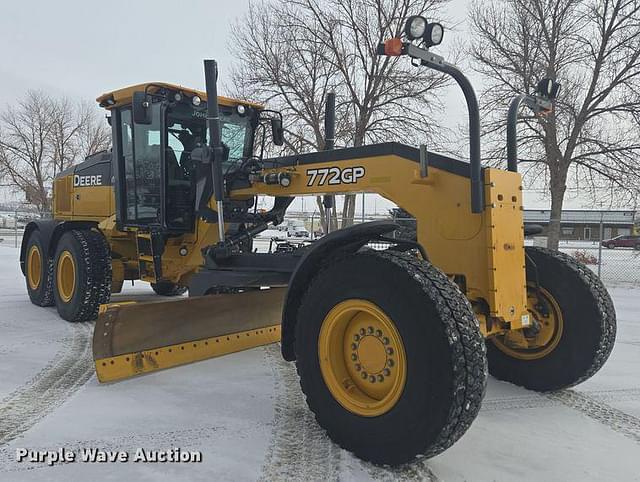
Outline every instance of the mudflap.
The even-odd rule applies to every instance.
[[[286,288],[274,288],[233,294],[222,294],[146,303],[124,302],[104,305],[96,322],[93,341],[93,353],[97,375],[100,382],[109,382],[175,366],[224,355],[280,341],[282,310]]]

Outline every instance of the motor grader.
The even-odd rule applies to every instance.
[[[61,173],[54,182],[54,219],[34,221],[26,228],[20,259],[30,299],[39,306],[55,305],[62,318],[74,322],[96,319],[93,350],[98,378],[102,383],[280,341],[283,358],[296,362],[303,393],[318,422],[338,445],[373,463],[394,465],[443,452],[464,434],[480,410],[488,374],[539,392],[574,386],[594,374],[606,361],[615,340],[615,312],[607,290],[591,270],[560,252],[524,245],[522,180],[517,171],[516,115],[509,115],[509,170],[481,167],[479,115],[475,92],[461,71],[428,49],[442,40],[442,27],[419,16],[408,18],[403,36],[382,43],[377,54],[409,57],[418,68],[431,68],[451,76],[461,88],[469,110],[470,162],[393,142],[333,150],[333,103],[327,104],[325,151],[265,159],[265,142],[283,145],[282,116],[258,104],[217,96],[217,63],[205,60],[206,93],[166,83],[140,84],[101,95],[97,101],[109,112],[113,138],[112,152],[97,154]],[[252,240],[262,231],[281,222],[295,196],[324,195],[327,202],[341,193],[377,193],[404,209],[417,220],[417,240],[393,238],[397,226],[391,221],[373,221],[334,231],[313,242],[272,253],[255,252]],[[159,295],[190,294],[176,300],[141,303],[108,300],[129,280],[147,280]],[[514,113],[522,101],[541,115],[550,109],[556,83],[545,79],[536,91],[514,99]],[[256,196],[273,196],[273,209],[256,210]],[[369,248],[383,241],[388,249]]]

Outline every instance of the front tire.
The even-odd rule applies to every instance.
[[[446,276],[430,264],[409,255],[389,252],[363,251],[336,261],[321,271],[312,281],[302,301],[297,318],[295,338],[295,351],[302,390],[318,422],[336,443],[363,459],[378,464],[398,465],[410,461],[419,454],[429,457],[439,454],[458,440],[466,431],[478,413],[485,390],[487,373],[485,345],[476,319],[466,298]]]
[[[95,319],[98,314],[99,306],[108,302],[110,298],[112,269],[109,245],[103,235],[97,231],[85,230],[72,230],[64,233],[60,239],[56,248],[55,265],[55,302],[59,315],[64,319],[71,322],[81,322]]]
[[[509,334],[492,338],[487,342],[490,375],[535,391],[549,391],[562,389],[578,384],[594,375],[603,365],[612,351],[616,334],[616,316],[612,300],[600,279],[587,267],[565,254],[538,247],[527,247],[527,275],[531,316],[538,330],[524,332],[527,348],[509,342]],[[540,288],[536,289],[536,278]]]
[[[54,264],[52,259],[48,256],[40,235],[39,230],[34,230],[30,234],[26,248],[25,265],[24,264],[26,286],[31,302],[37,306],[46,307],[54,305],[53,284],[53,270]]]

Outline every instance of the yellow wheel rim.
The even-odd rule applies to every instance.
[[[318,344],[320,367],[323,378],[332,395],[344,408],[357,415],[370,417],[382,415],[393,408],[402,394],[406,379],[407,364],[403,343],[395,324],[381,309],[369,301],[357,299],[350,299],[337,304],[326,316],[321,327]]]
[[[61,299],[67,303],[72,300],[76,287],[76,283],[75,262],[71,253],[65,250],[60,255],[57,267],[57,288]]]
[[[30,288],[35,291],[39,288],[41,280],[42,274],[42,257],[38,246],[34,245],[30,248],[28,255],[27,279]]]
[[[534,360],[546,357],[557,347],[562,335],[564,322],[559,305],[550,293],[542,287],[536,288],[532,285],[528,285],[528,308],[531,316],[533,327],[522,330],[520,336],[511,332],[491,338],[496,347],[511,357],[523,360]]]

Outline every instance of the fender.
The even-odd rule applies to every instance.
[[[45,251],[44,255],[46,260],[50,259],[54,256],[56,243],[63,233],[72,229],[90,229],[98,226],[96,222],[82,221],[63,221],[46,219],[44,220],[34,220],[29,222],[25,228],[22,240],[20,254],[20,265],[22,273],[25,274],[25,267],[26,247],[31,233],[35,230],[39,230]]]
[[[281,332],[282,334],[281,347],[283,358],[288,361],[295,361],[295,353],[294,349],[296,317],[303,296],[310,282],[322,265],[335,256],[355,252],[370,241],[378,236],[392,232],[400,227],[393,221],[382,220],[364,223],[341,229],[328,234],[313,244],[310,250],[306,252],[297,265],[290,279],[283,307]]]

